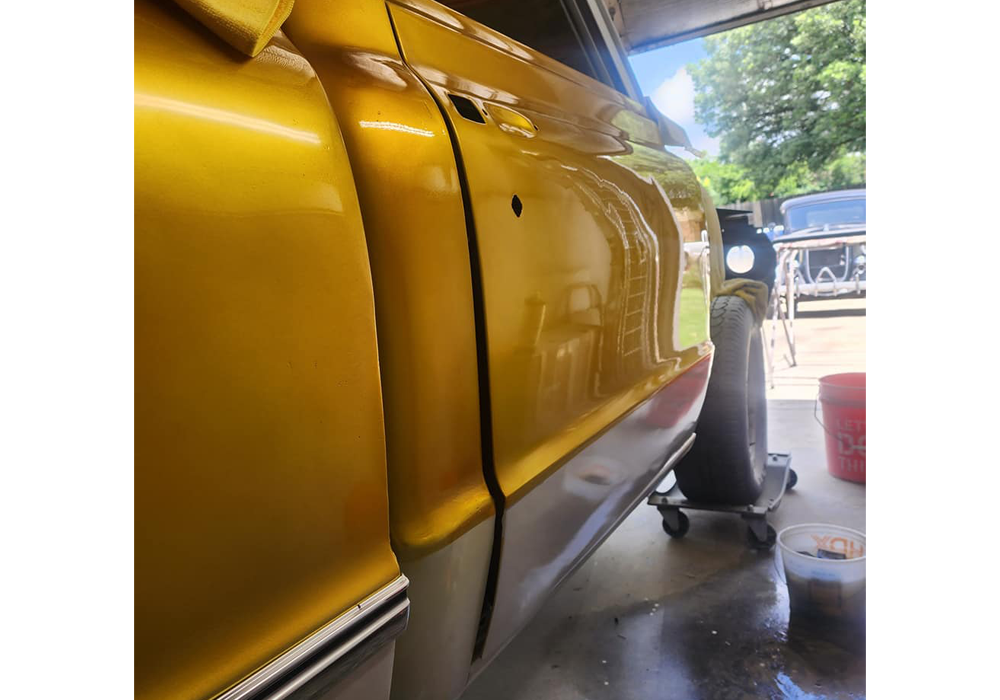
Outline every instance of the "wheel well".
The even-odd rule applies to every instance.
[[[749,221],[751,212],[746,211],[718,208],[717,212],[719,217],[723,243],[723,257],[725,264],[726,279],[745,278],[760,281],[772,287],[775,281],[777,260],[772,243],[765,234],[759,232]],[[729,268],[728,257],[731,248],[747,245],[754,254],[753,266],[749,271],[735,272]]]

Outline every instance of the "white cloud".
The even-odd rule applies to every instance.
[[[652,97],[653,102],[662,113],[674,121],[685,127],[694,126],[694,104],[695,90],[693,81],[685,68],[681,68],[674,75],[667,79],[653,92]]]
[[[703,133],[697,136],[693,141],[693,145],[700,150],[706,151],[710,156],[717,156],[720,149],[720,138],[716,137],[711,137]]]

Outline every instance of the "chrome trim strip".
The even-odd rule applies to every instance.
[[[697,436],[696,432],[691,434],[673,454],[666,462],[660,473],[664,477],[669,473],[684,456],[689,452],[693,445]]]
[[[379,612],[379,608],[395,597],[406,591],[409,581],[405,576],[401,575],[394,580],[255,672],[232,688],[218,696],[214,700],[247,700],[288,673],[328,642],[355,625]],[[372,634],[386,621],[406,610],[409,605],[408,599],[404,599],[384,615],[380,615],[376,620],[355,634],[324,659],[331,663]],[[314,676],[323,668],[318,668],[309,678]],[[342,648],[342,652],[335,655]],[[308,670],[313,671],[314,666]]]
[[[405,613],[409,607],[409,599],[403,599],[384,614],[363,629],[304,670],[296,673],[294,679],[282,686],[273,693],[267,695],[265,700],[284,700],[308,682],[330,668],[336,662],[349,652],[364,642],[372,638],[377,632],[385,627],[394,619]]]

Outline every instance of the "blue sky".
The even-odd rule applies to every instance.
[[[693,81],[685,69],[687,64],[696,62],[706,56],[701,38],[636,55],[629,58],[643,95],[649,95],[661,111],[684,128],[695,148],[706,151],[711,155],[717,155],[719,148],[718,139],[709,137],[694,119],[694,101],[695,91]]]

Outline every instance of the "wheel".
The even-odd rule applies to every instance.
[[[670,537],[678,539],[683,537],[688,532],[690,523],[689,518],[683,512],[677,511],[679,527],[676,531],[669,525],[666,519],[662,519],[662,526],[664,530]]]
[[[711,338],[717,348],[705,400],[696,428],[697,437],[691,450],[676,468],[678,484],[689,500],[742,505],[754,503],[762,491],[767,459],[767,426],[764,357],[761,337],[750,307],[738,296],[724,296],[713,300],[711,311]]]
[[[794,469],[789,469],[788,479],[786,485],[786,490],[792,490],[796,486],[798,479],[797,474]]]
[[[777,535],[776,531],[771,525],[767,525],[767,538],[763,541],[757,538],[752,529],[748,527],[747,530],[747,539],[751,547],[758,550],[768,550],[774,547]]]

